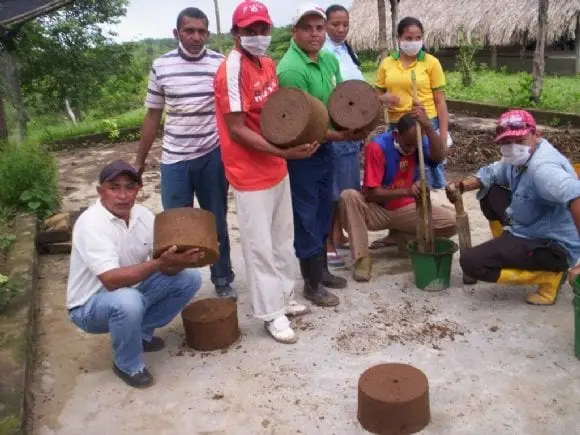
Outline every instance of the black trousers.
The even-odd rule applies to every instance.
[[[565,251],[555,242],[548,240],[532,239],[517,237],[505,230],[499,237],[467,250],[460,256],[460,264],[463,271],[466,275],[478,280],[486,282],[497,282],[502,269],[518,269],[534,271],[544,271],[559,272],[568,270],[567,257]],[[510,190],[497,186],[493,186],[487,195],[480,202],[481,211],[489,221],[496,220],[506,225],[507,221],[505,212],[511,200],[511,194]]]

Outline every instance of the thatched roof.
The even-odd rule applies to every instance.
[[[49,13],[66,5],[73,2],[75,0],[2,0],[0,3],[0,29],[8,29],[17,25]]]
[[[488,45],[501,45],[525,44],[535,39],[538,19],[538,0],[514,0],[510,1],[486,0],[400,0],[398,19],[408,16],[414,16],[422,21],[426,32],[426,46],[431,47],[451,47],[459,45],[459,36],[463,28],[468,35],[479,36]],[[349,40],[356,50],[372,49],[377,50],[379,46],[377,0],[354,0],[350,10],[351,28]],[[580,12],[580,0],[550,0],[548,15],[548,43],[552,43],[562,37],[574,39],[577,22],[577,17]],[[385,0],[387,16],[387,41],[389,49],[392,49],[390,2]]]

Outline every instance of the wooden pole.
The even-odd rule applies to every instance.
[[[417,133],[417,144],[419,156],[419,171],[421,196],[420,201],[416,202],[417,210],[417,246],[419,252],[433,252],[433,240],[431,203],[427,187],[426,180],[424,154],[422,143],[422,134],[420,126],[418,122],[416,127]],[[413,101],[417,101],[417,87],[415,70],[411,70],[411,75],[413,90]]]

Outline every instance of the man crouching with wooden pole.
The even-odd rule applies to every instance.
[[[527,296],[527,302],[534,305],[549,305],[554,304],[569,265],[575,265],[580,255],[580,183],[570,161],[537,132],[536,122],[530,113],[522,110],[513,110],[503,114],[498,121],[495,141],[500,147],[502,160],[481,168],[477,174],[447,186],[447,193],[451,201],[456,189],[461,193],[473,190],[479,190],[478,196],[484,216],[489,220],[494,238],[478,246],[468,249],[461,253],[460,264],[466,275],[480,281],[513,284],[538,285],[538,291]]]

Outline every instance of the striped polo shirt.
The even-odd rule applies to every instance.
[[[162,56],[154,61],[150,76],[145,107],[155,109],[166,109],[166,115],[163,140],[162,163],[169,164],[198,158],[214,150],[219,144],[215,115],[214,80],[217,69],[224,59],[223,55],[208,49],[204,50],[197,58],[187,57],[176,49]]]

